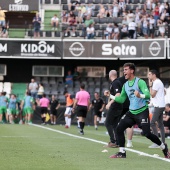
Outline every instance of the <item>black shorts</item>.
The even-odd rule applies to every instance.
[[[129,110],[121,119],[119,125],[121,124],[125,124],[124,125],[131,128],[133,125],[137,124],[139,128],[144,129],[141,127],[145,126],[145,129],[147,126],[150,130],[150,124],[149,115],[149,111],[150,110],[146,109],[144,111],[140,113],[135,115],[136,114],[132,114]]]
[[[57,110],[55,108],[54,110],[50,110],[50,114],[55,115],[53,116],[57,116]]]
[[[87,112],[87,106],[84,106],[78,105],[76,109],[77,117],[81,117],[86,118]]]
[[[41,107],[41,114],[46,114],[48,111],[47,107]]]
[[[98,111],[99,112],[95,111],[94,110],[94,115],[95,115],[100,118],[102,117],[102,112]]]

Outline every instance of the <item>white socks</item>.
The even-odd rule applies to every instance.
[[[67,123],[69,124],[67,124],[70,128],[71,124],[71,118],[68,118]]]
[[[124,147],[120,147],[119,150],[120,151],[118,152],[125,153],[125,148]]]
[[[77,120],[78,128],[80,128],[79,120]]]
[[[66,115],[65,120],[66,125],[68,125],[68,117]]]
[[[163,142],[160,146],[161,150],[164,150],[165,148],[165,144]]]

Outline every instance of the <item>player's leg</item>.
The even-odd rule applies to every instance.
[[[50,117],[51,125],[55,124],[54,123],[54,113],[53,112],[55,111],[51,110],[50,113]]]
[[[69,107],[66,107],[65,114],[64,113],[65,119],[65,128],[68,128],[68,119]]]
[[[0,123],[3,123],[2,119],[3,115],[3,111],[1,106],[0,109]]]
[[[94,119],[94,126],[97,131],[97,116],[95,112]]]
[[[72,107],[69,107],[68,116],[68,127],[72,126],[71,125],[71,117],[72,111]]]
[[[129,127],[131,127],[136,123],[134,119],[132,114],[130,112],[126,112],[128,113],[122,117],[116,129],[117,130],[117,134],[119,146],[119,152],[109,157],[112,158],[126,158],[125,143],[125,138],[124,131]]]
[[[126,129],[127,139],[127,147],[133,147],[132,143],[133,131],[133,127],[129,128]]]

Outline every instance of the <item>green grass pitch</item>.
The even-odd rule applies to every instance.
[[[102,144],[93,142],[52,131],[33,126],[25,125],[0,125],[0,170],[68,170],[146,170],[165,170],[170,168],[170,162],[168,162],[154,158],[138,155],[140,154],[127,151],[127,159],[111,159],[108,157],[119,150],[116,148],[104,148]],[[157,154],[161,157],[164,157],[160,149],[148,149],[148,145],[152,144],[149,140],[144,137],[135,135],[133,138],[133,149],[147,153],[151,155]],[[109,136],[105,134],[107,128],[100,126],[98,132],[91,126],[85,126],[85,135],[81,137],[89,138],[105,142],[109,142]],[[65,129],[64,126],[59,125],[55,126],[46,125],[45,127],[58,130],[79,136],[77,127],[72,125],[70,129]],[[166,139],[167,144],[170,146],[170,139]],[[106,154],[101,151],[105,149],[109,150]]]

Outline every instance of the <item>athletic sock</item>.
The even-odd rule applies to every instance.
[[[119,150],[120,151],[118,152],[125,153],[125,148],[124,147],[120,147]]]
[[[80,126],[80,130],[83,131],[83,122],[79,122]]]
[[[82,122],[82,129],[84,129],[85,123],[86,122]]]
[[[45,123],[45,117],[43,117],[42,120],[43,123]]]
[[[68,125],[68,117],[66,115],[65,120],[66,125]]]
[[[80,124],[78,119],[77,122],[78,128],[80,128]]]
[[[161,150],[164,150],[165,148],[165,144],[163,142],[160,146]]]
[[[97,128],[97,125],[95,125],[95,128]]]
[[[127,143],[132,144],[132,140],[127,140]]]
[[[68,118],[68,125],[70,128],[71,124],[71,118]]]

